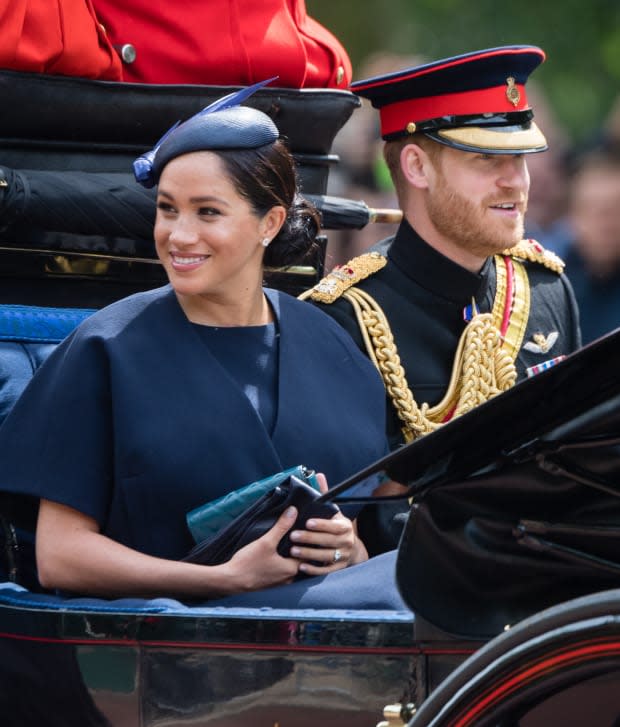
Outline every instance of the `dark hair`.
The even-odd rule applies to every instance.
[[[283,206],[287,211],[287,216],[282,227],[265,251],[264,265],[277,267],[291,265],[301,260],[316,244],[315,240],[320,226],[320,217],[317,209],[300,195],[294,159],[283,142],[278,140],[271,144],[252,149],[226,150],[212,150],[221,160],[238,194],[248,200],[257,215],[264,216],[273,206]]]

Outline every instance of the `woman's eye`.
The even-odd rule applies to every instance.
[[[198,211],[201,216],[213,216],[219,214],[219,210],[216,209],[211,207],[201,207]]]
[[[157,209],[163,213],[170,213],[174,212],[174,209],[172,205],[168,203],[164,202],[158,202],[157,205]]]

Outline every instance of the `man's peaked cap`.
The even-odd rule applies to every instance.
[[[525,84],[531,73],[545,58],[544,52],[536,46],[519,45],[480,50],[353,83],[351,89],[361,97],[369,99],[380,114],[382,138],[390,140],[420,132],[441,143],[463,150],[499,154],[527,153],[543,151],[547,148],[545,137],[533,121],[533,112],[527,100]]]

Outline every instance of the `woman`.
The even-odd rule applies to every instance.
[[[291,535],[295,544],[288,559],[277,555],[276,546],[295,521],[296,510],[287,511],[264,537],[238,551],[229,562],[214,567],[179,561],[193,545],[185,521],[186,512],[237,487],[300,463],[313,468],[335,483],[386,453],[384,389],[376,371],[340,327],[312,306],[262,286],[263,266],[292,263],[308,251],[318,230],[316,213],[298,197],[294,164],[270,118],[227,97],[174,129],[135,164],[136,178],[147,187],[157,183],[156,250],[169,278],[169,286],[120,300],[90,317],[54,351],[37,373],[0,430],[0,489],[40,497],[36,542],[38,577],[45,588],[105,596],[151,596],[164,594],[191,599],[215,598],[289,583],[299,574],[326,575],[368,558],[351,521],[340,512],[331,520],[315,520]]]

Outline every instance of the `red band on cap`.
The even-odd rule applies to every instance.
[[[419,122],[446,116],[479,115],[487,113],[502,113],[526,110],[530,108],[527,99],[524,85],[516,84],[512,88],[518,91],[518,100],[516,105],[509,100],[507,93],[508,85],[494,87],[459,93],[433,96],[429,97],[399,101],[380,108],[381,132],[384,136],[393,133],[402,132],[410,122]]]

